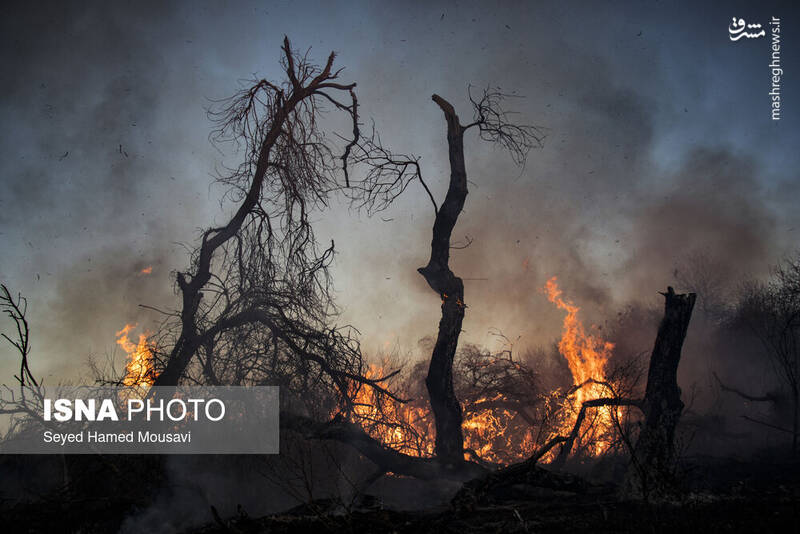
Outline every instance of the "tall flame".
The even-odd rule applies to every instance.
[[[573,377],[574,385],[581,385],[590,380],[605,381],[605,368],[615,344],[587,333],[583,325],[577,318],[580,308],[573,303],[562,298],[562,293],[557,284],[557,276],[547,280],[545,288],[548,300],[567,313],[563,322],[563,334],[558,346],[560,352],[566,359]],[[598,397],[594,389],[601,386],[594,384],[588,384],[576,391],[576,398],[581,403],[586,400]]]
[[[147,343],[147,338],[145,334],[139,334],[138,343],[135,343],[129,339],[128,335],[136,326],[132,324],[126,324],[124,328],[116,333],[116,342],[125,352],[128,356],[128,361],[126,365],[126,375],[123,380],[124,386],[151,386],[155,380],[155,375],[153,363],[153,355],[150,348]]]
[[[567,313],[563,321],[563,333],[558,345],[559,352],[566,359],[573,378],[575,392],[567,396],[564,407],[573,413],[574,417],[565,420],[560,431],[563,436],[571,431],[578,413],[585,401],[608,396],[609,392],[606,386],[606,366],[614,348],[614,344],[587,332],[578,318],[579,307],[571,301],[562,298],[562,292],[557,283],[557,276],[548,280],[544,288],[548,300]],[[588,452],[593,455],[603,452],[609,444],[601,436],[613,427],[611,407],[600,407],[591,421],[591,427],[585,437]]]

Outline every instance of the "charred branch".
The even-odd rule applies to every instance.
[[[713,375],[719,386],[722,391],[735,394],[748,401],[753,402],[770,402],[775,403],[779,401],[780,397],[779,395],[772,393],[760,396],[751,395],[731,386],[724,384],[718,376],[716,372],[712,372]]]
[[[643,409],[643,401],[638,399],[612,398],[599,398],[583,402],[573,427],[569,435],[565,437],[554,438],[564,443],[558,455],[551,465],[552,469],[561,469],[564,465],[578,436],[588,408],[631,406]],[[545,453],[539,452],[536,456],[541,457]]]
[[[427,480],[443,479],[465,481],[484,475],[487,470],[477,464],[463,461],[456,464],[443,464],[435,458],[424,458],[405,455],[384,445],[370,436],[358,425],[339,417],[327,422],[319,422],[300,415],[287,414],[281,416],[281,424],[288,430],[294,431],[309,439],[332,440],[350,445],[384,472]]]
[[[748,416],[742,415],[741,418],[747,421],[760,425],[782,432],[790,434],[793,434],[793,431],[770,423],[753,418]]]
[[[26,316],[27,308],[27,302],[25,298],[18,294],[16,298],[13,297],[5,284],[0,284],[0,308],[13,322],[15,326],[16,334],[13,339],[4,333],[0,335],[17,350],[20,356],[20,367],[18,375],[14,377],[24,389],[28,384],[38,388],[39,384],[30,371],[28,359],[30,350],[29,327]]]
[[[433,206],[434,213],[438,213],[438,206],[432,193],[423,177],[419,158],[412,155],[393,153],[382,144],[380,137],[373,126],[370,136],[362,136],[355,148],[351,157],[352,163],[360,165],[366,169],[363,177],[359,181],[348,184],[344,192],[356,209],[364,210],[370,215],[386,210],[416,179],[424,189]]]
[[[30,330],[27,318],[27,300],[20,293],[14,297],[6,285],[0,283],[0,309],[14,324],[15,333],[10,336],[5,333],[0,334],[4,340],[14,347],[19,357],[20,363],[18,374],[14,375],[18,387],[14,389],[4,384],[0,393],[0,415],[10,416],[4,429],[10,436],[18,425],[23,425],[27,422],[26,418],[32,417],[39,413],[43,402],[42,390],[40,385],[40,381],[35,378],[29,367],[30,343]]]
[[[536,465],[539,457],[533,457],[528,460],[485,475],[465,483],[451,501],[452,506],[460,511],[470,510],[478,506],[509,499],[529,498],[524,489],[528,487],[579,493],[585,492],[589,486],[581,479],[571,474],[554,472]]]
[[[482,140],[498,144],[509,152],[514,162],[520,166],[524,166],[529,151],[533,148],[542,146],[545,136],[543,129],[538,126],[517,124],[513,119],[514,113],[505,109],[503,105],[504,101],[510,98],[520,98],[520,96],[504,93],[498,88],[486,87],[479,98],[473,94],[472,87],[469,87],[469,99],[473,106],[474,118],[473,122],[464,127],[465,130],[474,127],[478,128]]]

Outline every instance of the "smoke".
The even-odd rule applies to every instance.
[[[168,272],[186,262],[175,242],[192,240],[194,227],[210,219],[207,176],[213,160],[192,154],[198,144],[207,148],[206,134],[191,126],[194,122],[205,123],[201,106],[171,110],[179,96],[168,80],[191,75],[191,67],[180,62],[179,36],[161,23],[177,16],[174,6],[120,6],[112,11],[99,4],[68,5],[56,3],[12,7],[2,23],[2,81],[5,93],[0,113],[4,135],[0,137],[0,169],[4,193],[0,210],[3,254],[0,264],[0,279],[28,297],[33,346],[32,369],[54,381],[86,375],[83,363],[88,354],[102,355],[113,347],[113,333],[126,323],[148,320],[150,328],[158,316],[145,317],[136,306],[141,303],[159,306],[167,303],[172,290]],[[13,364],[13,358],[4,358],[3,375]],[[154,268],[150,276],[138,272],[148,265]]]
[[[658,53],[666,38],[643,39],[635,8],[629,22],[597,13],[568,17],[575,31],[593,30],[593,44],[568,37],[557,23],[564,15],[556,5],[488,10],[476,4],[456,11],[438,6],[417,7],[413,21],[403,9],[389,26],[376,10],[330,10],[324,25],[273,7],[252,17],[207,6],[192,10],[183,5],[105,8],[101,5],[64,6],[58,3],[33,10],[19,7],[4,22],[3,79],[8,95],[0,109],[5,131],[0,146],[5,194],[0,215],[5,229],[1,277],[30,296],[43,360],[62,359],[55,347],[66,347],[80,359],[88,348],[99,352],[122,323],[146,319],[134,304],[168,304],[172,288],[167,273],[186,264],[184,251],[172,243],[194,241],[197,228],[217,223],[223,217],[216,204],[220,191],[207,188],[219,156],[205,140],[210,127],[202,112],[209,100],[230,94],[239,78],[256,71],[274,78],[280,35],[285,33],[319,60],[335,48],[345,78],[357,80],[363,119],[374,118],[386,145],[421,156],[425,177],[441,202],[448,174],[443,119],[429,97],[435,91],[453,102],[465,123],[471,118],[466,87],[498,86],[524,97],[507,101],[520,121],[546,127],[545,147],[533,151],[524,170],[514,167],[503,152],[466,136],[470,195],[453,238],[474,241],[466,250],[453,250],[453,268],[466,282],[465,340],[490,345],[494,327],[529,348],[549,343],[559,335],[560,316],[539,290],[554,274],[589,323],[603,324],[632,301],[658,302],[656,292],[675,280],[675,270],[702,251],[724,280],[761,272],[787,245],[775,233],[787,225],[780,196],[763,181],[764,165],[753,153],[696,138],[702,107],[689,113],[670,95],[673,64]],[[335,277],[343,318],[363,331],[365,347],[373,352],[389,344],[415,354],[417,339],[435,333],[439,301],[415,270],[426,263],[433,212],[421,187],[413,187],[388,211],[370,219],[336,205],[319,219],[321,240],[335,239],[338,251]],[[676,127],[695,139],[691,152],[675,142],[672,160],[662,159]],[[147,279],[129,274],[154,261],[164,265]],[[91,319],[93,310],[103,310],[103,320]]]

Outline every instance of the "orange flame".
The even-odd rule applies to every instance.
[[[605,372],[614,344],[588,332],[578,318],[580,308],[570,301],[563,298],[555,276],[547,281],[544,289],[548,299],[560,309],[567,312],[563,322],[563,332],[558,348],[567,362],[573,378],[574,386],[565,397],[560,391],[554,391],[544,397],[545,412],[556,414],[548,431],[551,437],[568,435],[572,430],[583,402],[609,395]],[[525,421],[513,407],[515,403],[501,392],[463,401],[463,430],[465,450],[473,452],[483,460],[497,464],[509,464],[527,458],[544,442],[533,426]],[[351,387],[350,396],[354,403],[351,419],[361,425],[370,436],[396,451],[414,456],[431,457],[434,453],[435,424],[426,398],[403,403],[386,396],[379,396],[373,388],[354,382]],[[596,456],[608,449],[612,442],[609,437],[613,428],[613,408],[601,407],[587,413],[576,443],[587,455]],[[365,375],[369,380],[387,376],[388,365],[370,365]],[[542,460],[546,462],[555,459],[556,449],[552,449]],[[466,453],[466,459],[471,459],[472,453]]]
[[[353,419],[357,420],[370,436],[396,451],[413,456],[429,456],[433,455],[432,429],[427,410],[409,403],[402,403],[388,397],[380,398],[374,389],[358,383],[352,383],[350,395],[354,402]],[[386,375],[385,365],[370,365],[365,374],[366,379],[376,379]]]
[[[151,265],[147,267],[140,270],[140,274],[148,275],[151,274],[153,269]]]
[[[360,424],[370,436],[396,451],[418,457],[432,457],[434,453],[435,424],[426,399],[415,399],[405,404],[388,397],[379,398],[372,388],[354,383],[350,392],[354,403],[352,419]],[[512,463],[528,457],[535,447],[531,427],[521,431],[517,415],[502,406],[507,399],[502,395],[498,394],[493,397],[482,397],[472,402],[466,402],[462,427],[465,450],[474,452],[483,460],[498,464]],[[364,376],[369,379],[374,379],[387,375],[388,365],[371,365]],[[465,453],[465,459],[472,459],[470,454]]]
[[[131,324],[126,324],[124,328],[115,334],[117,338],[116,342],[125,352],[128,356],[128,361],[126,367],[126,375],[123,380],[124,386],[133,386],[137,387],[146,386],[151,386],[155,380],[155,373],[153,363],[153,355],[150,348],[147,343],[147,337],[144,333],[139,335],[138,343],[135,343],[128,338],[128,335],[136,326]]]
[[[559,352],[566,359],[572,375],[575,389],[573,393],[567,396],[564,407],[575,415],[562,423],[560,433],[565,436],[571,431],[582,405],[586,401],[608,396],[609,390],[604,384],[606,380],[606,366],[614,348],[614,344],[586,332],[583,324],[577,319],[580,308],[570,301],[562,298],[562,293],[557,284],[557,276],[547,280],[544,290],[549,301],[567,312],[563,322],[563,333],[558,345]],[[597,411],[587,435],[584,436],[588,452],[594,456],[604,451],[609,444],[601,435],[613,427],[612,411],[610,407],[600,407]]]

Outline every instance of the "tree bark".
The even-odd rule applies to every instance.
[[[431,245],[431,256],[427,265],[418,269],[429,285],[442,299],[442,314],[426,380],[426,385],[435,419],[436,434],[435,447],[436,456],[443,461],[457,463],[463,462],[462,410],[454,391],[452,372],[454,358],[465,312],[463,281],[449,269],[450,238],[458,217],[462,210],[468,193],[463,146],[463,129],[452,105],[437,95],[433,95],[432,99],[443,111],[447,125],[447,135],[451,173],[448,190],[444,201],[436,214]]]
[[[643,401],[644,422],[632,456],[632,463],[626,478],[625,493],[631,497],[642,497],[646,499],[659,499],[674,493],[671,481],[674,468],[674,434],[684,406],[680,398],[681,392],[677,382],[677,371],[685,338],[696,298],[694,293],[676,294],[671,286],[665,295],[665,313],[660,325],[651,358],[645,395]]]

